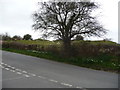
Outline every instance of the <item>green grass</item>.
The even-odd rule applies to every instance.
[[[49,45],[53,45],[57,43],[55,42],[49,41],[45,41],[33,40],[18,40],[16,41],[6,41],[9,42],[17,42],[23,44],[30,45],[28,44],[32,45],[30,44],[35,45],[45,45],[43,46]]]
[[[31,50],[20,50],[7,48],[3,48],[3,50],[17,53],[28,55],[37,57],[42,58],[43,58],[55,61],[66,63],[75,65],[85,67],[94,69],[99,70],[103,70],[107,71],[118,72],[118,70],[120,67],[120,62],[119,64],[117,60],[118,58],[118,57],[106,55],[101,55],[98,57],[93,56],[95,57],[87,57],[89,58],[85,57],[78,57],[64,58],[60,56],[53,54],[49,52],[34,52]],[[116,62],[115,60],[113,61],[110,60],[112,59],[116,59]]]
[[[42,45],[46,46],[47,45],[58,45],[62,43],[61,41],[47,41],[33,40],[19,40],[15,41],[6,41],[9,42],[18,42],[24,44],[29,44]],[[120,44],[114,43],[116,42],[109,41],[105,41],[101,40],[97,41],[91,41],[85,40],[87,41],[79,40],[77,41],[72,41],[72,43],[83,43],[81,42],[86,43],[88,43],[96,45],[99,44],[103,44],[116,45],[120,45]]]
[[[87,40],[85,41],[79,40],[77,41],[73,41],[73,43],[87,43],[95,45],[102,44],[117,45],[120,45],[120,44],[115,43],[117,42],[107,41],[100,40],[98,41],[91,41]]]

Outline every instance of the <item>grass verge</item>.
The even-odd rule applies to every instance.
[[[46,59],[56,61],[70,64],[79,66],[83,67],[90,68],[97,70],[102,70],[107,71],[114,72],[118,73],[118,69],[120,68],[120,63],[118,63],[118,61],[111,61],[108,59],[116,59],[116,60],[119,58],[117,57],[102,55],[98,57],[87,57],[89,58],[85,57],[78,57],[64,58],[54,54],[47,52],[41,52],[30,50],[20,50],[8,48],[2,48],[2,50],[13,52],[23,54],[37,57]]]

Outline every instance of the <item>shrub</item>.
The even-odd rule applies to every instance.
[[[60,54],[60,48],[56,45],[47,45],[45,49],[45,51],[51,52],[55,54]]]

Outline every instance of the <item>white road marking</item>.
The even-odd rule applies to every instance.
[[[16,68],[11,66],[12,69],[14,69]]]
[[[16,69],[14,70],[21,71],[20,69]]]
[[[58,81],[51,79],[49,79],[49,81],[57,83]]]
[[[21,74],[23,73],[17,72],[17,74]]]
[[[9,65],[7,65],[7,67],[12,67]]]
[[[15,72],[15,70],[10,70],[11,72]]]
[[[75,88],[81,88],[81,89],[83,88],[78,86]]]
[[[15,67],[12,67],[12,66],[3,63],[1,63],[13,69],[15,69],[15,70],[10,70],[9,68],[6,68],[1,65],[0,66],[1,67],[7,70],[10,70],[11,72],[16,72],[16,71],[19,71],[19,72],[17,72],[17,74],[23,74],[23,76],[25,76],[25,77],[31,77],[28,75],[37,76],[36,74],[33,74],[33,73],[28,73],[27,71],[23,71],[19,69],[15,69]],[[70,84],[67,84],[67,83],[60,83],[61,85],[68,86],[68,87],[72,87],[73,85]],[[52,79],[47,79],[48,80],[52,82],[54,82],[57,83],[58,81]],[[43,76],[38,76],[39,78],[41,78],[41,79],[46,79],[46,77],[43,77]],[[76,88],[80,88],[81,89],[81,88],[85,90],[87,90],[81,87],[76,87]],[[28,73],[28,74],[23,74],[23,73]],[[17,70],[15,71],[15,70]]]
[[[7,64],[3,64],[6,65],[7,67]]]
[[[31,77],[29,75],[23,74],[23,76],[27,77]]]
[[[36,76],[36,75],[32,73],[28,73],[31,74],[29,75]]]
[[[5,64],[3,63],[1,62],[1,64]]]
[[[63,85],[67,86],[72,87],[72,85],[65,83],[60,83]]]
[[[26,71],[22,71],[24,73],[28,73]]]
[[[7,70],[11,70],[9,68],[5,68]]]

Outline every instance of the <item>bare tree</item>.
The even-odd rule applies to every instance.
[[[91,13],[94,9],[98,8],[98,7],[95,2],[91,2],[90,1],[86,2],[44,2],[40,3],[40,7],[41,6],[39,10],[33,14],[34,23],[33,28],[35,30],[39,30],[44,33],[42,34],[48,37],[56,37],[62,39],[64,47],[68,49],[67,46],[68,48],[71,44],[71,38],[72,38],[77,35],[84,35],[89,37],[92,36],[100,36],[105,34],[106,32],[106,31],[97,21],[95,17],[92,17]]]

